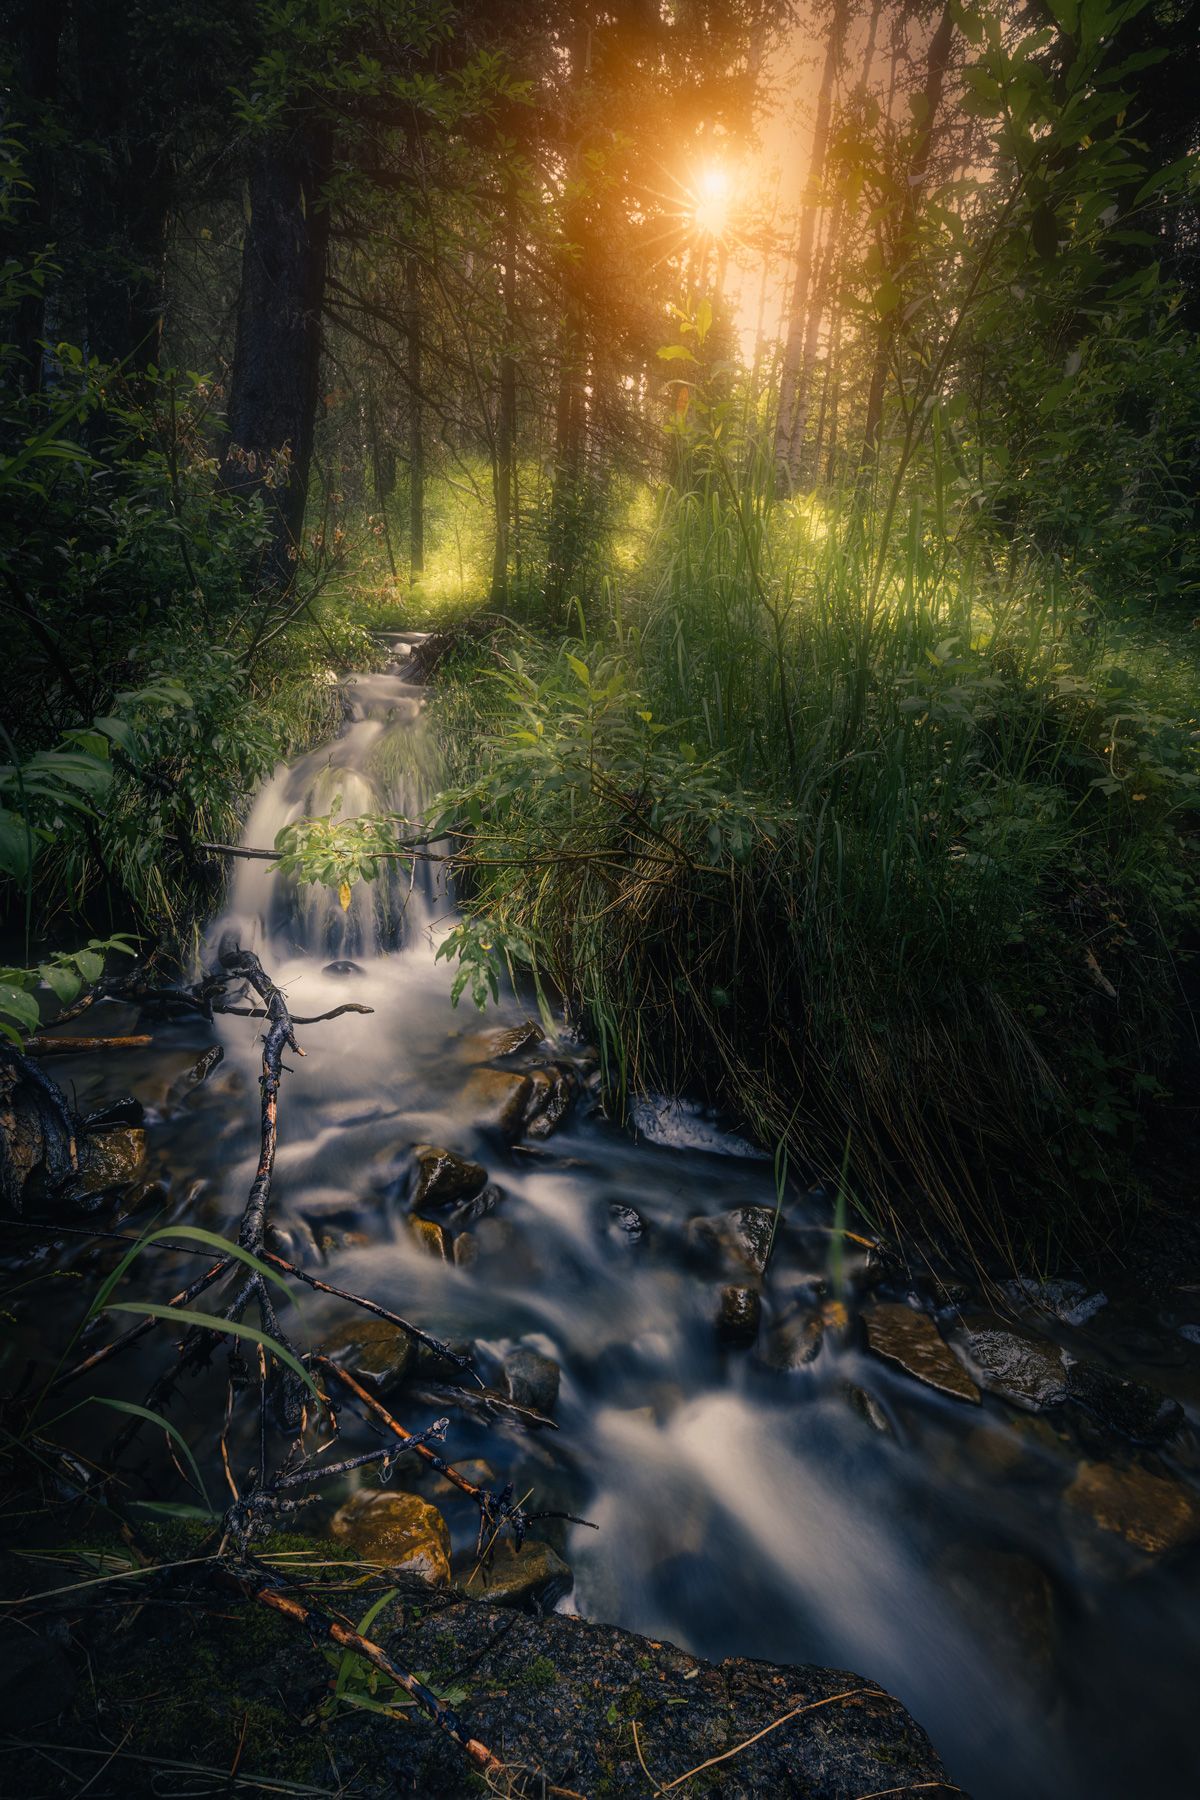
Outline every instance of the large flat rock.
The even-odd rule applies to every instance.
[[[738,1800],[774,1800],[800,1794],[807,1800],[857,1800],[858,1795],[917,1788],[931,1800],[956,1794],[927,1737],[902,1706],[874,1683],[848,1672],[803,1665],[793,1667],[735,1658],[715,1664],[617,1628],[554,1614],[540,1619],[468,1602],[426,1613],[387,1640],[391,1653],[412,1668],[471,1667],[470,1690],[456,1710],[474,1737],[503,1753],[508,1761],[538,1768],[552,1786],[589,1797],[644,1799],[651,1791],[638,1752],[660,1787],[715,1758],[698,1783],[682,1783],[679,1792],[738,1796]],[[441,1796],[467,1795],[470,1789],[456,1748],[423,1727],[395,1735],[391,1757],[399,1791]]]

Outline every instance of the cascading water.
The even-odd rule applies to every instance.
[[[713,1327],[724,1274],[697,1247],[695,1219],[777,1203],[770,1165],[696,1109],[643,1103],[636,1139],[600,1115],[588,1049],[565,1038],[501,1059],[491,1032],[528,1016],[511,994],[485,1020],[449,1006],[449,971],[434,956],[453,909],[427,868],[411,886],[394,870],[356,891],[348,913],[325,888],[299,889],[261,861],[242,863],[212,941],[231,933],[258,950],[299,1016],[355,1000],[375,1009],[300,1029],[306,1058],[285,1084],[275,1185],[276,1238],[290,1256],[449,1338],[471,1341],[486,1372],[520,1341],[556,1359],[563,1369],[555,1435],[451,1419],[450,1458],[482,1457],[537,1505],[586,1514],[601,1530],[572,1529],[556,1540],[576,1574],[571,1607],[717,1657],[731,1653],[848,1667],[891,1688],[928,1730],[953,1775],[980,1800],[1091,1800],[1183,1791],[1172,1772],[1188,1766],[1190,1678],[1198,1647],[1195,1567],[1128,1580],[1098,1557],[1092,1525],[1063,1497],[1079,1466],[1079,1443],[1048,1421],[947,1397],[878,1361],[834,1328],[789,1370],[768,1366],[771,1335],[833,1301],[865,1299],[861,1261],[848,1260],[845,1290],[830,1255],[829,1208],[819,1195],[788,1195],[777,1224],[757,1350],[725,1343]],[[150,1125],[182,1216],[227,1231],[240,1212],[257,1153],[258,1024],[228,1017],[218,1023],[227,1058],[217,1077],[182,1094],[174,1075],[203,1047],[202,1024],[177,1023],[158,1035],[142,1088],[127,1062],[113,1078],[157,1097]],[[391,670],[347,682],[348,722],[337,741],[278,771],[253,804],[244,842],[270,848],[280,827],[308,813],[417,812],[430,776],[421,698],[398,642]],[[432,1257],[412,1230],[406,1203],[413,1145],[439,1144],[485,1164],[500,1196],[480,1217],[454,1222],[450,1254]],[[551,1061],[570,1072],[580,1098],[551,1137],[510,1142],[493,1128],[496,1075]],[[302,1329],[312,1343],[344,1312],[314,1295],[304,1301]],[[1075,1355],[1092,1354],[1094,1327],[1049,1327]],[[475,1518],[447,1513],[460,1549],[474,1540]],[[1200,1375],[1174,1371],[1184,1401],[1200,1402]],[[1136,1690],[1143,1717],[1134,1733],[1120,1699]]]

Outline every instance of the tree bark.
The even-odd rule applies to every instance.
[[[261,499],[270,531],[261,574],[268,585],[287,586],[295,576],[308,490],[321,357],[321,312],[325,281],[328,215],[321,192],[329,161],[326,135],[295,125],[264,143],[255,154],[249,181],[249,216],[245,234],[223,479],[230,492]]]
[[[908,168],[906,188],[890,271],[891,277],[899,286],[915,244],[919,190],[925,178],[954,37],[954,16],[952,6],[947,3],[929,44],[923,93],[923,108]],[[859,465],[864,475],[877,460],[881,434],[884,395],[895,335],[895,321],[901,309],[897,305],[879,323]]]
[[[492,605],[503,605],[508,598],[510,542],[512,527],[513,488],[513,467],[516,427],[516,364],[513,352],[513,341],[516,328],[516,264],[517,242],[516,197],[510,182],[506,200],[505,221],[505,254],[502,281],[504,344],[500,361],[499,400],[494,460],[495,534],[491,595]]]
[[[798,387],[802,365],[806,328],[806,304],[813,279],[816,228],[830,132],[833,88],[845,30],[845,8],[843,0],[837,0],[830,23],[817,106],[806,186],[802,206],[795,275],[781,378],[780,396],[775,433],[775,459],[791,481],[795,475],[793,448],[796,438]]]
[[[425,504],[425,456],[422,393],[422,346],[419,266],[415,255],[408,255],[405,261],[406,330],[406,360],[408,395],[409,498],[409,556],[410,576],[414,580],[424,572]]]

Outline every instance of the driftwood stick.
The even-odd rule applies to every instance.
[[[294,1025],[319,1023],[334,1019],[346,1013],[374,1014],[375,1008],[361,1003],[345,1003],[320,1015],[302,1016],[293,1016],[290,1022]],[[220,1011],[223,1015],[254,1018],[260,1018],[269,1016],[266,1008],[246,1008],[218,1005],[214,1010]]]
[[[131,1034],[106,1037],[59,1037],[40,1035],[29,1038],[23,1048],[27,1055],[47,1056],[85,1054],[103,1051],[145,1047],[153,1042],[151,1034]]]
[[[312,1605],[283,1592],[271,1581],[262,1582],[261,1572],[255,1571],[257,1579],[246,1579],[244,1589],[253,1599],[300,1624],[314,1642],[329,1641],[364,1658],[412,1697],[431,1720],[460,1746],[474,1766],[487,1777],[499,1778],[506,1772],[504,1763],[478,1740],[471,1738],[453,1710],[440,1700],[414,1676],[397,1665],[381,1647]]]
[[[354,1395],[358,1402],[402,1443],[416,1448],[419,1455],[462,1492],[475,1500],[482,1507],[489,1498],[485,1491],[462,1476],[426,1445],[414,1444],[414,1435],[397,1422],[382,1404],[351,1375],[328,1357],[318,1352],[309,1357],[309,1362],[333,1378]]]

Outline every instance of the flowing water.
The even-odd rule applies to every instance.
[[[771,1164],[696,1108],[645,1103],[631,1132],[602,1116],[588,1047],[563,1035],[517,1056],[517,1067],[552,1059],[576,1072],[580,1098],[550,1138],[508,1145],[482,1124],[477,1072],[496,1048],[487,1033],[529,1017],[529,1004],[510,994],[484,1018],[449,1003],[450,969],[434,952],[453,922],[453,905],[425,864],[412,884],[393,875],[358,891],[346,914],[325,889],[288,886],[266,862],[242,862],[210,947],[230,932],[258,952],[300,1016],[355,1000],[375,1009],[299,1029],[306,1054],[283,1083],[274,1213],[279,1243],[314,1270],[450,1338],[472,1340],[486,1372],[518,1341],[557,1359],[563,1371],[556,1432],[495,1427],[452,1415],[448,1457],[482,1457],[537,1505],[586,1514],[600,1528],[564,1527],[556,1538],[576,1576],[566,1607],[717,1657],[733,1653],[850,1668],[896,1692],[930,1733],[954,1779],[981,1800],[1043,1795],[1072,1800],[1195,1792],[1193,1698],[1200,1641],[1196,1561],[1141,1559],[1063,1500],[1087,1447],[1071,1424],[946,1398],[865,1352],[853,1323],[871,1282],[859,1249],[839,1267],[831,1257],[830,1208],[820,1193],[785,1193],[765,1293],[767,1320],[820,1313],[834,1320],[813,1362],[786,1373],[719,1339],[713,1325],[724,1275],[697,1251],[689,1220],[778,1201]],[[215,1026],[225,1061],[202,1085],[186,1074],[215,1031],[201,1020],[162,1026],[146,1063],[74,1066],[81,1101],[132,1089],[149,1104],[151,1157],[170,1180],[168,1217],[228,1230],[239,1214],[257,1156],[258,1025],[228,1017]],[[419,688],[406,681],[403,644],[388,671],[348,682],[349,722],[336,742],[277,772],[254,802],[244,841],[269,846],[282,825],[304,814],[414,808],[431,776]],[[440,1144],[485,1163],[504,1198],[471,1228],[473,1260],[437,1261],[411,1235],[405,1205],[412,1145]],[[1111,1289],[1107,1307],[1083,1327],[1051,1329],[1080,1355],[1099,1343],[1200,1411],[1200,1348],[1170,1312],[1148,1320]],[[313,1343],[346,1309],[315,1294],[304,1297],[302,1330]],[[1162,1472],[1192,1483],[1199,1460],[1189,1424]],[[457,1548],[474,1541],[473,1516],[451,1512]],[[852,1324],[839,1332],[828,1302],[842,1299]],[[408,1423],[426,1425],[440,1407],[414,1405]],[[158,1280],[179,1285],[168,1257]],[[139,1293],[153,1280],[144,1258]]]

